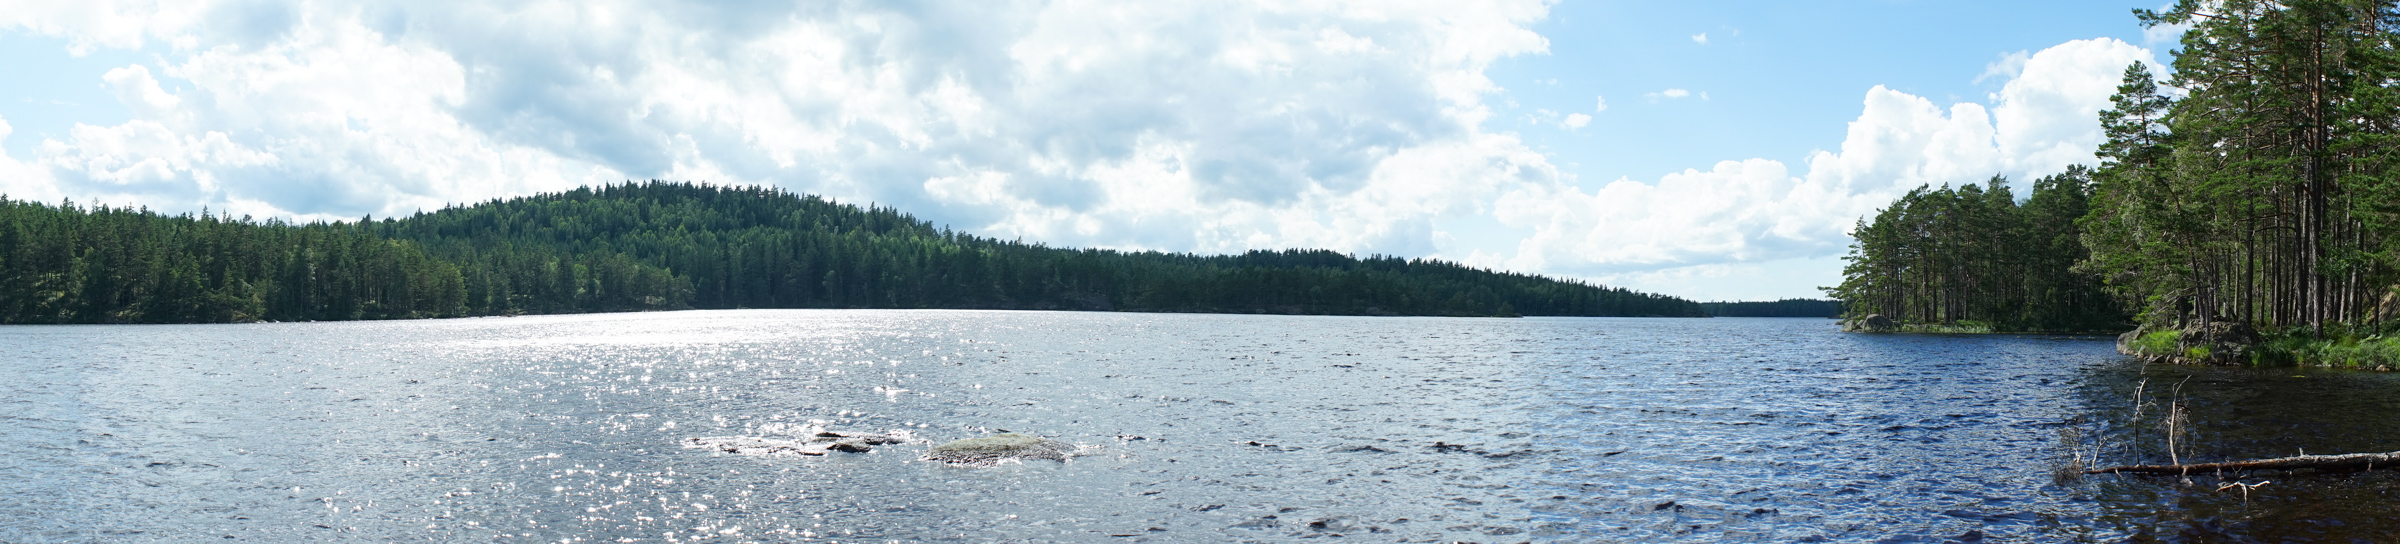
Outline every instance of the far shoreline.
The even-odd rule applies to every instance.
[[[420,322],[525,317],[612,316],[704,312],[793,311],[846,312],[851,311],[1081,313],[1095,314],[1323,317],[1501,319],[1523,319],[1528,318],[1701,320],[1718,317],[1705,315],[1687,316],[1645,315],[1600,316],[1592,315],[1440,315],[1436,314],[1251,312],[1071,309],[1063,308],[680,308],[590,312],[531,313],[324,320],[283,321],[271,320],[159,322],[88,322],[0,323],[0,329],[15,327],[228,325],[367,323]],[[1828,319],[1832,318],[1806,317],[1789,319]]]

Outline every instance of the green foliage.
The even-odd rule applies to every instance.
[[[385,239],[350,224],[317,224],[298,226],[227,219],[207,214],[164,216],[144,210],[103,207],[52,206],[0,198],[0,323],[168,323],[327,319],[378,319],[457,316],[464,312],[459,268],[429,256],[416,244]]]
[[[1257,251],[1224,256],[1063,249],[977,237],[940,229],[888,208],[852,206],[771,189],[650,182],[494,201],[379,221],[299,225],[113,209],[0,201],[0,323],[178,322],[367,319],[701,308],[962,308],[1387,315],[1702,316],[1701,306],[1686,300],[1571,281],[1479,269],[1442,261],[1375,256],[1362,259],[1324,250]]]
[[[2170,326],[2191,321],[2239,320],[2261,330],[2304,328],[2313,336],[2358,325],[2377,326],[2376,308],[2394,280],[2400,247],[2385,242],[2400,222],[2400,112],[2400,59],[2393,32],[2400,24],[2393,2],[2348,0],[2184,2],[2165,12],[2138,12],[2146,25],[2188,25],[2169,84],[2183,92],[2172,98],[2142,65],[2130,66],[2101,122],[2108,139],[2101,147],[2090,212],[2082,222],[2091,256],[2080,268],[2106,281],[2109,291],[2153,325]]]
[[[2307,329],[2294,329],[2271,337],[2256,347],[2251,363],[2261,365],[2281,365],[2302,364],[2328,367],[2362,369],[2382,367],[2400,367],[2400,338],[2373,334],[2363,336],[2348,334],[2318,335]]]
[[[2038,180],[2030,197],[2020,206],[2004,180],[1996,177],[1984,185],[1970,184],[1956,189],[1920,187],[1857,226],[1842,285],[1826,289],[1828,294],[1845,302],[1850,317],[1880,314],[1903,323],[1903,330],[1931,332],[2085,331],[2118,328],[2127,320],[2096,279],[2072,270],[2086,255],[2075,222],[2087,212],[2089,171],[2075,166],[2064,173]]]
[[[1976,216],[1994,214],[1962,191],[1918,191],[1861,227],[1846,283],[1830,291],[1850,302],[1853,313],[1880,312],[1929,323],[1989,316],[2001,323],[2093,323],[2103,305],[2086,299],[2090,282],[2156,330],[2128,347],[2138,353],[2208,359],[2206,352],[2180,352],[2168,331],[2191,323],[2238,322],[2271,334],[2245,352],[2253,364],[2391,365],[2400,345],[2380,335],[2400,329],[2386,318],[2400,313],[2400,245],[2389,242],[2400,229],[2400,3],[2384,0],[2185,0],[2164,11],[2136,11],[2145,25],[2187,25],[2170,80],[2162,83],[2143,65],[2128,66],[2110,108],[2098,116],[2107,139],[2097,151],[2103,164],[2087,173],[2088,191],[2037,189],[2023,208],[2048,217],[2020,233],[2050,240],[2043,263],[2080,252],[2070,275],[2056,275],[2052,264],[2026,269],[2031,277],[2052,278],[2047,296],[1993,299],[1976,267],[2009,260],[1984,254],[1992,248],[1961,241]],[[2080,216],[2069,227],[2055,218]]]
[[[2160,356],[2174,354],[2178,354],[2178,347],[2181,343],[2181,332],[2176,330],[2158,330],[2147,332],[2136,338],[2128,347],[2133,354]]]

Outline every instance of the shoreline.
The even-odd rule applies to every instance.
[[[1944,334],[1967,335],[2042,335],[2065,336],[2118,336],[2125,333],[2121,330],[2011,330],[2001,329],[1988,322],[1962,320],[1951,324],[1908,323],[1900,322],[1879,314],[1838,320],[1842,332],[1886,334]]]
[[[2183,329],[2151,329],[2146,327],[2119,335],[2116,346],[2119,353],[2154,363],[2187,365],[2322,368],[2390,372],[2400,367],[2400,337],[2386,337],[2379,334],[2360,336],[2345,334],[2322,335],[2304,333],[2296,329],[2259,334],[2240,324],[2217,323],[2206,329],[2194,326]]]
[[[2019,331],[1973,330],[1957,330],[1950,328],[1932,327],[1928,328],[1912,327],[1904,327],[1899,330],[1877,331],[1843,331],[1865,334],[1926,335],[1987,336],[2006,336],[2010,335],[2031,336],[2113,337],[2122,334],[2121,332],[2097,331],[2043,331],[2039,330]]]
[[[1106,310],[1055,308],[932,307],[928,308],[701,308],[643,309],[615,311],[499,314],[278,321],[259,319],[231,321],[179,321],[159,322],[133,321],[0,323],[0,327],[127,326],[315,324],[394,322],[419,322],[530,317],[595,316],[696,312],[766,310],[839,311],[939,311],[1126,314],[1247,316],[1397,318],[1515,319],[1536,318],[1584,318],[1681,320],[1714,319],[1712,316],[1622,315],[1561,315],[1543,314],[1495,315],[1371,313],[1328,313],[1261,311],[1254,312],[1157,310],[1152,309]]]

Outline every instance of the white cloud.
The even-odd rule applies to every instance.
[[[2184,34],[2193,28],[2194,24],[2188,23],[2162,24],[2145,28],[2143,34],[2145,43],[2153,47],[2164,45],[2170,46],[2179,42]]]
[[[1821,232],[1781,232],[1777,227],[1792,210],[1750,204],[1785,202],[1808,196],[1797,192],[1824,192],[1819,188],[1802,187],[1780,162],[1759,159],[1721,162],[1709,171],[1690,170],[1666,176],[1655,184],[1620,179],[1589,193],[1562,186],[1519,188],[1505,196],[1496,209],[1498,218],[1511,225],[1534,228],[1535,234],[1520,244],[1518,255],[1510,262],[1511,268],[1572,271],[1587,275],[1654,269],[1691,263],[1760,259],[1758,239],[1764,236],[1823,236]]]
[[[1588,126],[1593,119],[1591,115],[1580,113],[1564,113],[1547,109],[1537,109],[1531,113],[1527,114],[1523,117],[1524,124],[1539,126],[1553,126],[1566,130],[1575,130]]]
[[[212,3],[207,1],[161,2],[96,0],[64,2],[10,2],[6,10],[0,10],[0,29],[19,28],[42,34],[70,37],[70,51],[77,55],[83,55],[102,47],[133,48],[171,33],[202,18]]]
[[[1943,109],[1929,100],[1879,86],[1869,91],[1839,151],[1813,153],[1798,176],[1777,160],[1722,161],[1708,170],[1691,169],[1667,175],[1653,184],[1624,178],[1588,192],[1565,186],[1524,186],[1508,191],[1495,206],[1497,216],[1507,224],[1532,230],[1513,256],[1499,260],[1504,267],[1574,274],[1636,288],[1653,289],[1706,298],[1750,296],[1737,289],[1714,294],[1702,285],[1733,285],[1721,278],[1760,274],[1762,263],[1812,263],[1837,257],[1849,241],[1847,232],[1854,222],[1914,186],[1981,182],[1996,174],[2011,176],[2021,192],[2032,178],[2061,171],[2070,163],[2089,163],[2100,136],[2095,113],[2104,106],[2125,66],[2137,60],[2152,62],[2151,52],[2122,42],[2104,39],[2069,42],[2027,56],[2020,71],[1996,96],[1992,107],[1965,102]],[[1818,276],[1779,281],[1827,285],[1838,281],[1838,267],[1804,266]]]
[[[1837,282],[1845,262],[1836,255],[1804,258],[1697,265],[1648,271],[1604,275],[1595,277],[1606,284],[1631,287],[1652,292],[1674,293],[1701,301],[1768,300],[1797,297],[1819,297],[1827,283]]]
[[[1994,112],[2000,153],[2008,162],[2002,172],[2015,179],[2026,180],[2063,170],[2069,164],[2092,162],[2092,153],[2103,140],[2096,121],[2098,113],[2110,107],[2109,97],[2113,95],[2126,67],[2138,61],[2150,66],[2153,73],[2166,73],[2148,50],[2114,39],[2072,41],[2035,53],[2025,62],[2024,69],[1996,95]]]
[[[2018,51],[2004,54],[1998,59],[1986,66],[1985,70],[1972,81],[1978,84],[1994,79],[2006,80],[2015,78],[2022,73],[2026,63],[2030,58],[2030,51]]]
[[[103,79],[136,118],[117,126],[77,125],[69,139],[42,142],[37,156],[68,192],[174,210],[190,210],[205,206],[264,216],[349,217],[365,214],[391,215],[458,202],[625,179],[627,174],[604,165],[561,156],[553,150],[506,141],[470,126],[456,111],[467,99],[468,72],[452,56],[422,44],[388,42],[356,21],[333,20],[322,25],[302,25],[281,33],[280,41],[255,49],[223,45],[194,51],[163,70],[188,88],[169,93],[147,67],[136,65],[110,71]]]
[[[1058,2],[845,3],[753,6],[620,0],[570,3],[98,3],[48,4],[0,15],[0,26],[68,37],[78,47],[153,48],[157,61],[110,71],[102,82],[133,115],[126,123],[78,127],[21,158],[0,153],[0,190],[14,198],[98,200],[184,212],[206,206],[239,214],[311,218],[393,215],[441,205],[637,178],[768,184],[855,201],[877,201],[976,233],[1052,243],[1214,252],[1285,246],[1434,257],[1457,251],[1437,224],[1476,217],[1530,233],[1512,252],[1449,255],[1470,262],[1648,285],[1759,273],[1762,263],[1821,260],[1840,252],[1850,222],[1910,186],[2049,172],[2085,156],[2097,138],[2092,116],[2126,63],[2150,53],[2115,40],[2073,42],[2029,55],[1992,103],[1948,107],[1881,87],[1869,91],[1840,151],[1812,154],[1803,175],[1776,161],[1751,159],[1583,190],[1513,133],[1486,130],[1494,84],[1484,70],[1499,58],[1544,52],[1548,42],[1525,27],[1547,14],[1545,0],[1488,0],[1474,8],[1438,1]],[[1595,96],[1592,112],[1539,112],[1532,123],[1579,130],[1609,105]],[[1673,100],[1708,94],[1669,88],[1646,97]]]
[[[5,149],[0,149],[0,194],[16,200],[42,202],[55,202],[63,196],[47,174],[37,167],[9,156]],[[0,140],[6,140],[13,132],[13,127],[4,119],[0,119]]]
[[[1691,40],[1696,43],[1702,45],[1707,45],[1709,42],[1709,37],[1705,32],[1691,36]]]
[[[1431,221],[1424,213],[1472,213],[1474,204],[1427,206],[1375,202],[1394,161],[1452,160],[1509,176],[1515,167],[1548,168],[1512,139],[1481,134],[1493,85],[1483,67],[1502,57],[1543,52],[1548,43],[1525,27],[1547,14],[1542,0],[1490,0],[1473,7],[1434,1],[1184,2],[1129,3],[1070,0],[1048,3],[939,1],[925,4],[741,5],[633,1],[523,4],[390,2],[334,5],[268,1],[146,5],[138,1],[56,4],[0,15],[0,25],[67,37],[82,47],[168,47],[155,64],[122,67],[105,79],[135,119],[41,143],[29,159],[43,190],[170,209],[245,206],[262,215],[355,217],[628,179],[692,179],[723,183],[769,183],[853,201],[878,201],[978,232],[1045,236],[1050,243],[1207,250],[1316,245],[1363,252],[1428,246],[1401,226]],[[1379,236],[1338,234],[1351,223]]]

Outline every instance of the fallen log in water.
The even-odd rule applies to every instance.
[[[2372,470],[2375,466],[2400,467],[2400,452],[2337,455],[2306,455],[2258,460],[2180,465],[2151,465],[2110,467],[2084,471],[2085,474],[2124,473],[2145,474],[2192,474],[2222,471],[2279,470],[2311,469],[2322,470]]]

